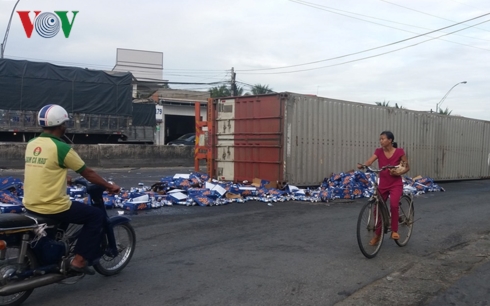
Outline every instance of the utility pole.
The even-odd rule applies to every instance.
[[[16,7],[20,0],[17,0],[13,8],[10,16],[5,34],[2,42],[0,45],[0,58],[3,59],[4,57],[4,51],[6,47],[7,40],[10,28],[12,18]]]
[[[234,67],[232,67],[231,70],[231,90],[232,96],[236,96],[238,95],[236,83],[236,73],[234,71]]]

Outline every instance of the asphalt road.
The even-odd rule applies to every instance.
[[[489,204],[490,180],[440,183],[447,191],[419,196],[415,200],[416,221],[412,238],[406,247],[400,248],[387,237],[379,254],[373,259],[366,259],[359,250],[356,240],[356,224],[358,213],[365,200],[335,201],[327,203],[284,202],[269,206],[265,203],[251,202],[215,207],[166,207],[140,213],[131,219],[137,235],[137,247],[133,259],[124,271],[115,277],[88,276],[75,285],[52,285],[37,289],[24,305],[193,305],[449,305],[488,305],[490,301],[488,289],[490,245]],[[103,170],[102,175],[112,176],[115,182],[126,187],[136,186],[139,181],[149,185],[165,175],[186,172],[191,169],[135,169]],[[12,175],[13,172],[3,171],[0,176]],[[22,176],[18,170],[15,175]]]

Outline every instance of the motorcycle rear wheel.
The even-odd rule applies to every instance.
[[[34,289],[20,292],[10,295],[6,296],[0,296],[0,306],[14,306],[21,305],[30,295]],[[17,267],[17,260],[20,249],[17,246],[7,247],[6,258],[0,261],[0,270],[9,267],[7,266]],[[31,249],[27,249],[26,256],[26,262],[27,264],[25,268],[29,270],[37,267],[37,261]]]
[[[128,222],[123,224],[119,224],[113,227],[117,247],[119,254],[115,257],[104,254],[96,265],[94,265],[94,269],[99,273],[106,276],[111,276],[116,274],[123,270],[132,258],[135,249],[136,241],[136,236],[133,228]]]

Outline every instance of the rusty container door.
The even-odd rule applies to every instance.
[[[231,99],[219,99],[216,104],[216,143],[215,154],[217,177],[222,180],[241,181],[257,178],[274,181],[283,179],[283,138],[284,106],[278,94],[273,95],[251,96],[236,97]]]

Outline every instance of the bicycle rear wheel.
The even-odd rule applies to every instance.
[[[369,202],[362,207],[359,215],[357,225],[357,239],[359,247],[363,255],[368,258],[372,258],[376,256],[380,249],[383,242],[384,234],[384,222],[380,211],[377,202]],[[376,236],[376,228],[380,228],[380,238],[378,243],[374,245],[370,245],[371,240]]]
[[[405,246],[408,242],[411,236],[413,228],[414,216],[414,211],[413,200],[408,195],[403,195],[400,200],[399,207],[398,233],[401,237],[397,240],[395,240],[396,244],[401,247]]]

